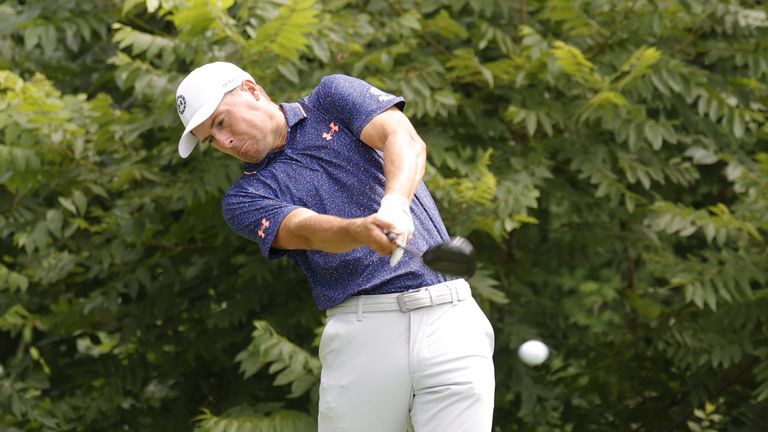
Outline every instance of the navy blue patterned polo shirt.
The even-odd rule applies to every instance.
[[[377,212],[384,192],[383,158],[381,153],[362,142],[359,138],[363,129],[375,116],[393,106],[403,109],[405,99],[382,92],[364,81],[344,75],[332,75],[324,78],[311,94],[295,103],[281,103],[289,127],[286,144],[282,149],[270,152],[260,163],[244,163],[244,173],[222,199],[223,216],[234,232],[257,243],[265,256],[274,260],[286,254],[309,278],[315,303],[322,310],[335,306],[352,295],[395,293],[443,282],[447,278],[427,268],[420,259],[406,254],[394,268],[389,266],[389,257],[381,256],[365,246],[343,253],[334,253],[312,250],[279,250],[271,247],[281,223],[292,210],[302,207],[321,213],[346,218],[365,217]],[[416,190],[411,207],[415,230],[410,246],[420,252],[449,238],[433,198],[422,181]]]

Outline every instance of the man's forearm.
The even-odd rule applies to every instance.
[[[317,250],[334,253],[342,253],[363,246],[368,247],[383,255],[390,254],[393,248],[383,231],[396,228],[390,222],[380,220],[375,214],[367,217],[348,219],[330,215],[320,214],[305,208],[300,208],[291,212],[284,220],[273,243],[273,247],[280,249],[296,249]]]
[[[384,157],[385,195],[401,195],[410,201],[424,174],[426,158],[426,146],[406,116],[397,108],[393,107],[378,115],[368,123],[361,133],[361,140],[366,144],[382,152]]]
[[[337,253],[348,251],[362,245],[360,241],[353,236],[355,220],[342,218],[330,215],[319,214],[306,209],[297,209],[290,213],[283,222],[273,245],[277,248],[286,249],[306,249]]]

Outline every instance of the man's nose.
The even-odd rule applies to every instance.
[[[233,147],[234,143],[234,138],[226,132],[214,132],[214,137],[216,141],[219,145],[219,147],[226,149]]]

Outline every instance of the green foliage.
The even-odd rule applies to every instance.
[[[299,397],[313,386],[319,383],[320,363],[318,359],[277,334],[267,321],[256,321],[251,343],[245,350],[238,354],[234,360],[241,363],[240,370],[246,379],[259,371],[264,366],[270,363],[269,374],[277,374],[273,384],[277,386],[291,384],[291,392],[287,397]]]
[[[180,127],[173,105],[175,85],[194,66],[219,58],[242,64],[278,101],[302,97],[327,73],[348,72],[407,98],[406,112],[430,148],[426,180],[452,233],[469,236],[477,248],[480,270],[469,282],[495,327],[497,388],[495,427],[498,431],[629,430],[766,430],[768,414],[768,254],[768,36],[768,11],[762,2],[727,0],[587,0],[454,0],[365,2],[304,0],[127,0],[120,2],[8,1],[0,5],[0,398],[0,429],[13,431],[174,430],[223,431],[314,430],[319,366],[313,341],[323,319],[311,302],[306,281],[286,262],[267,263],[254,245],[231,234],[220,217],[219,198],[239,173],[237,164],[202,144],[188,160],[179,160],[175,149]],[[534,370],[515,358],[518,344],[536,336],[553,347],[552,359]]]
[[[300,53],[306,51],[310,42],[306,36],[318,22],[317,16],[318,12],[314,7],[314,0],[294,0],[281,7],[278,15],[257,28],[253,39],[247,43],[255,52],[264,51],[272,51],[282,57],[293,60],[297,60]]]
[[[704,409],[694,409],[694,413],[695,421],[687,420],[687,425],[690,431],[695,432],[717,432],[719,427],[723,419],[722,415],[716,413],[716,406],[710,403],[706,403]]]
[[[246,407],[238,407],[221,416],[215,416],[206,410],[196,418],[199,422],[195,428],[195,432],[279,432],[286,431],[309,432],[317,430],[316,421],[305,413],[293,411],[279,411],[269,414],[261,414],[256,410]]]

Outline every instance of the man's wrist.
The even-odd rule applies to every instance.
[[[382,198],[381,205],[378,214],[396,225],[398,234],[405,234],[408,238],[414,233],[414,226],[410,206],[410,201],[404,196],[396,194],[388,194]]]
[[[397,194],[388,194],[383,197],[381,201],[380,207],[395,206],[401,209],[406,209],[410,210],[410,200],[404,196]]]

